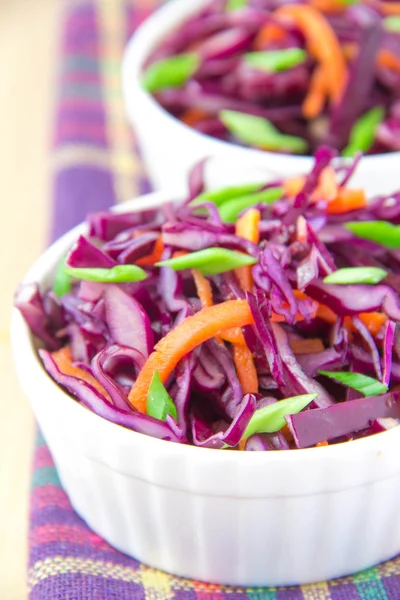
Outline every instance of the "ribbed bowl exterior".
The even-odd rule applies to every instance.
[[[313,449],[281,452],[234,452],[190,447],[151,438],[119,427],[95,415],[73,400],[56,385],[42,368],[27,327],[19,313],[13,310],[11,333],[17,373],[52,453],[62,482],[76,510],[91,527],[115,547],[149,565],[184,577],[231,585],[255,586],[303,584],[333,578],[364,569],[400,553],[400,522],[398,504],[400,493],[400,428],[349,443]],[[64,236],[39,259],[27,276],[26,281],[38,281],[44,284],[82,227]],[[125,210],[154,206],[168,200],[168,196],[155,194],[125,205]]]

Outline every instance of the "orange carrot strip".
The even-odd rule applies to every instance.
[[[342,188],[336,198],[327,205],[327,212],[330,214],[341,214],[363,208],[367,205],[367,200],[365,192],[363,189],[354,189]]]
[[[201,109],[197,108],[188,108],[183,114],[180,118],[181,121],[187,125],[192,127],[201,121],[208,118],[208,113]]]
[[[319,177],[318,184],[312,196],[313,201],[323,199],[330,201],[335,199],[339,193],[339,189],[336,177],[336,173],[332,167],[328,166],[323,169]],[[286,180],[282,183],[286,194],[290,197],[294,197],[303,190],[305,182],[305,176],[298,176]]]
[[[336,0],[309,0],[310,4],[315,8],[320,11],[329,14],[340,14],[345,11],[346,6],[344,3]]]
[[[335,171],[331,166],[326,166],[322,171],[320,175],[318,187],[315,193],[315,199],[321,199],[321,198],[330,202],[337,198],[337,197],[340,192]]]
[[[258,393],[258,378],[256,368],[255,368],[253,356],[247,345],[234,345],[234,361],[238,378],[241,384],[242,388],[244,394],[251,393]]]
[[[319,305],[316,312],[316,317],[321,319],[331,324],[335,324],[338,318],[336,314],[328,307],[322,304],[319,304]]]
[[[305,37],[307,42],[308,50],[320,64],[323,70],[327,87],[327,91],[331,101],[336,102],[341,98],[347,77],[347,69],[345,60],[338,40],[332,28],[324,16],[314,8],[308,5],[293,4],[283,6],[276,11],[276,15],[286,16],[293,19]]]
[[[201,272],[193,268],[192,274],[195,284],[198,296],[200,300],[202,308],[209,307],[213,305],[213,301],[211,284],[207,278],[203,276]]]
[[[380,1],[375,1],[369,2],[376,8],[377,8],[380,12],[386,16],[396,15],[400,15],[400,2],[387,2],[379,0]]]
[[[51,353],[51,355],[61,373],[65,375],[71,376],[82,380],[94,387],[97,391],[103,395],[111,402],[111,399],[108,393],[98,381],[96,378],[86,371],[74,365],[72,357],[71,349],[68,345],[56,351]]]
[[[256,209],[249,209],[238,220],[236,224],[236,235],[258,245],[260,235],[259,228],[260,219],[261,219],[260,211]],[[235,272],[241,286],[244,291],[251,291],[253,287],[252,266],[244,266],[236,269]]]
[[[379,51],[377,59],[378,65],[387,68],[396,72],[400,74],[400,58],[390,51],[385,49]]]
[[[327,440],[323,440],[325,441],[318,442],[316,445],[316,447],[321,447],[328,446],[329,444]]]
[[[221,336],[223,340],[228,342],[234,345],[245,346],[246,346],[246,343],[242,332],[240,328],[233,328],[225,330]]]
[[[254,323],[253,319],[247,300],[231,300],[201,310],[192,316],[188,317],[168,333],[164,338],[159,341],[154,350],[147,360],[129,394],[129,402],[141,412],[146,412],[147,399],[150,383],[157,370],[163,383],[173,371],[180,360],[195,348],[206,341],[220,335],[227,329],[234,327],[241,327]]]
[[[300,193],[304,186],[305,182],[305,176],[297,176],[284,180],[283,185],[284,190],[286,195],[290,197],[295,197],[299,193]]]
[[[287,35],[287,32],[284,27],[274,23],[266,23],[261,29],[255,39],[254,44],[254,49],[259,51],[263,50],[271,44],[271,43],[283,41]]]
[[[303,216],[299,216],[296,223],[296,232],[297,240],[302,243],[306,244],[308,235],[307,234],[307,225],[306,221]]]
[[[385,314],[377,312],[372,312],[370,313],[361,313],[358,315],[361,321],[366,325],[370,332],[373,336],[377,336],[380,332],[387,320],[387,316]]]
[[[290,344],[291,348],[295,354],[306,354],[322,352],[325,348],[320,338],[311,338],[309,339],[291,339]]]
[[[162,256],[163,250],[164,249],[161,235],[156,241],[154,248],[152,253],[137,260],[136,264],[140,266],[151,266],[160,261]]]
[[[234,361],[239,380],[242,386],[243,393],[258,393],[258,381],[257,372],[255,368],[253,357],[246,343],[242,332],[240,328],[232,328],[224,332],[221,336],[222,339],[231,343],[234,345]],[[212,290],[209,282],[198,270],[192,270],[192,272],[198,294],[203,308],[209,307],[213,305]]]
[[[304,100],[302,106],[302,111],[305,118],[312,119],[318,116],[321,112],[324,106],[326,98],[328,85],[326,79],[324,69],[320,66],[315,69],[315,70],[311,78],[309,89],[305,99]]]

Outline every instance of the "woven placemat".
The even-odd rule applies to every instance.
[[[65,4],[61,49],[59,62],[60,68],[53,152],[55,173],[53,196],[52,240],[83,220],[88,211],[103,209],[147,191],[148,187],[136,150],[133,136],[124,115],[120,82],[120,62],[126,40],[142,20],[159,4],[159,0],[68,0]],[[90,530],[73,509],[62,487],[45,441],[39,433],[35,451],[30,510],[29,570],[28,579],[31,600],[223,600],[228,597],[234,600],[400,600],[400,557],[355,576],[314,585],[288,588],[241,589],[206,584],[174,577],[148,567],[118,552]]]

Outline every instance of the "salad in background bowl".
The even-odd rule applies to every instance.
[[[141,198],[131,204],[131,211],[96,214],[52,246],[34,266],[16,296],[12,328],[13,346],[18,373],[52,452],[63,483],[77,511],[99,533],[119,549],[155,567],[184,576],[237,585],[279,585],[305,583],[348,574],[394,556],[400,549],[400,527],[397,517],[399,422],[400,416],[398,339],[396,329],[400,316],[398,285],[400,197],[398,192],[367,201],[366,191],[351,185],[354,167],[336,169],[331,149],[320,148],[309,175],[213,190],[204,187],[204,162],[191,173],[188,198],[174,202],[165,194]]]
[[[217,158],[218,166],[209,175],[211,185],[221,185],[232,176],[250,181],[264,169],[264,175],[272,178],[309,171],[312,153],[322,142],[335,147],[345,156],[352,156],[358,151],[368,153],[358,171],[359,182],[374,194],[379,193],[377,178],[384,175],[385,193],[395,187],[396,164],[399,156],[400,64],[400,28],[396,2],[343,3],[338,0],[280,4],[272,1],[216,2],[195,1],[191,4],[176,0],[159,10],[143,24],[128,45],[123,68],[124,95],[128,115],[137,133],[152,181],[158,187],[183,187],[182,176],[197,161],[208,156]]]

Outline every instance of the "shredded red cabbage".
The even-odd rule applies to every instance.
[[[114,215],[105,213],[88,217],[88,234],[79,238],[67,255],[67,264],[87,269],[112,269],[115,265],[138,264],[147,272],[145,281],[114,283],[72,280],[72,289],[61,297],[34,284],[20,286],[14,302],[43,348],[39,352],[45,369],[54,380],[87,408],[116,424],[157,438],[211,448],[231,448],[249,451],[274,451],[337,443],[383,432],[400,420],[400,398],[392,386],[400,384],[400,344],[396,330],[400,317],[399,287],[400,247],[385,247],[385,239],[372,243],[353,234],[345,222],[385,220],[396,225],[400,214],[400,194],[375,199],[356,209],[343,203],[337,212],[337,198],[325,198],[322,182],[328,170],[341,183],[344,169],[332,166],[333,153],[324,148],[317,153],[314,167],[297,194],[291,192],[288,182],[276,181],[274,185],[282,188],[282,197],[270,204],[256,204],[239,212],[239,224],[223,223],[219,210],[238,192],[225,190],[214,203],[192,201],[205,190],[202,164],[192,173],[190,194],[186,202],[165,204],[156,210]],[[129,400],[130,390],[166,336],[187,319],[195,317],[206,303],[218,305],[228,301],[246,302],[254,323],[239,329],[225,329],[185,354],[163,381],[171,401],[175,404],[177,421],[170,414],[164,422],[137,410]],[[245,269],[250,283],[244,284],[242,268],[201,278],[210,296],[204,295],[190,266],[179,271],[156,264],[185,251],[189,266],[191,253],[212,246],[248,253],[258,261]],[[255,411],[271,403],[312,393],[310,403],[297,414],[286,415],[288,427],[277,431],[259,431],[246,440],[243,435]],[[336,269],[376,266],[388,273],[379,284],[328,284],[322,280]],[[319,373],[344,371],[375,378],[388,393],[366,398],[355,388]],[[257,230],[245,238],[241,228],[246,221],[252,222],[250,210],[256,216]],[[68,350],[71,365],[67,371],[59,355]],[[247,351],[245,362],[240,362],[244,347]]]

